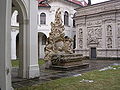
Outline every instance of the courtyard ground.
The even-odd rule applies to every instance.
[[[46,70],[44,69],[44,65],[40,66],[40,77],[35,79],[28,80],[19,78],[17,76],[17,72],[18,68],[13,68],[12,71],[12,84],[14,88],[19,88],[27,86],[31,86],[39,84],[42,84],[47,82],[50,81],[55,82],[51,80],[53,80],[60,79],[64,77],[71,77],[77,75],[83,74],[83,73],[95,70],[99,69],[98,70],[103,68],[106,67],[113,65],[120,64],[120,60],[84,60],[85,63],[89,63],[90,64],[89,68],[84,69],[80,70],[82,69],[79,70],[79,69],[71,71],[60,71],[50,70]],[[77,90],[81,90],[81,89],[75,89]],[[42,89],[45,90],[49,90],[47,89]],[[85,90],[83,88],[82,90]],[[31,88],[30,90],[32,90]],[[37,90],[36,88],[35,90]],[[62,90],[61,88],[60,90]]]

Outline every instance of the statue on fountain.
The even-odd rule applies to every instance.
[[[72,53],[72,48],[71,47],[72,43],[72,39],[70,39],[67,35],[66,37],[63,31],[65,30],[64,25],[62,25],[63,21],[62,22],[60,7],[56,12],[55,17],[55,21],[53,22],[51,22],[51,32],[49,34],[49,38],[48,36],[47,43],[45,49],[45,56],[44,60],[47,61],[51,60],[52,55],[55,54],[61,54],[70,53],[68,54]]]

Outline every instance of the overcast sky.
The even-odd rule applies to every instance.
[[[91,0],[92,5],[93,4],[102,2],[106,1],[110,1],[108,0]],[[84,0],[87,2],[88,2],[88,0]]]

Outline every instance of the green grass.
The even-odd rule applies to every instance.
[[[15,60],[11,60],[12,67],[18,67],[19,65],[19,60],[17,59]]]
[[[39,59],[38,62],[39,65],[41,65],[45,64],[45,61],[43,59]]]
[[[15,59],[17,60],[13,60],[11,61],[12,67],[19,67],[19,59]],[[46,62],[42,59],[39,59],[38,62],[39,65],[42,65]]]
[[[45,83],[34,86],[21,88],[15,90],[120,90],[120,69],[116,69],[116,70],[99,71],[98,70],[90,72],[88,72],[81,75],[83,76],[75,77],[64,78],[56,80],[55,80]],[[92,80],[95,82],[91,83],[85,82],[79,82],[84,79],[87,80]],[[116,67],[115,65],[114,67]]]

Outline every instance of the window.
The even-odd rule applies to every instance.
[[[19,15],[17,15],[16,18],[16,22],[19,23]]]
[[[73,18],[73,27],[75,27],[75,20]]]
[[[73,19],[73,27],[75,27],[75,20]],[[76,13],[73,15],[73,18],[74,18]]]
[[[69,15],[67,11],[65,11],[64,16],[64,25],[68,26],[69,22]]]
[[[46,14],[45,13],[41,13],[40,16],[40,24],[46,24]]]

